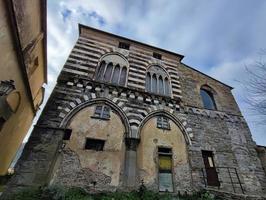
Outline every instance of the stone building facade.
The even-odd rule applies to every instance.
[[[43,84],[47,82],[46,51],[46,0],[1,0],[0,3],[0,87],[0,183],[3,177],[8,173],[8,169],[32,123],[34,117],[43,101],[44,93]]]
[[[136,189],[143,183],[147,188],[157,191],[182,192],[199,190],[203,188],[215,189],[235,193],[256,194],[265,195],[265,174],[255,148],[256,144],[252,139],[248,126],[239,109],[231,92],[232,88],[182,63],[183,56],[175,53],[85,26],[79,24],[79,37],[63,68],[53,92],[26,146],[17,166],[17,173],[9,184],[10,188],[18,188],[24,186],[51,184],[59,184],[82,187],[90,191],[107,191]]]

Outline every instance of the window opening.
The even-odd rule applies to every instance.
[[[164,148],[160,147],[158,148],[159,166],[159,191],[162,192],[173,192],[173,188],[172,169],[172,150],[169,148]]]
[[[109,119],[110,117],[110,107],[105,105],[97,105],[95,109],[95,111],[93,117],[98,118],[105,119]]]
[[[209,109],[214,109],[212,110],[216,109],[216,107],[212,93],[206,90],[202,89],[201,88],[200,93],[204,107],[204,108]]]
[[[128,43],[123,42],[119,42],[119,48],[120,48],[124,49],[129,50],[130,46],[130,44]]]
[[[154,58],[159,59],[161,60],[162,56],[161,54],[154,52],[153,55]]]
[[[158,118],[157,116],[157,128],[163,129],[170,130],[170,123],[168,118],[163,116],[159,116]]]
[[[99,151],[103,151],[104,146],[105,142],[104,140],[96,139],[87,138],[86,141],[85,145],[85,149]]]
[[[71,134],[72,134],[72,130],[70,129],[66,129],[64,135],[63,140],[70,140]]]

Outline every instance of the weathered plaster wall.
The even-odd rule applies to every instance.
[[[73,117],[69,123],[68,128],[72,129],[71,137],[69,141],[66,141],[66,145],[61,154],[61,162],[57,171],[58,175],[55,181],[66,185],[79,185],[85,187],[92,187],[95,180],[96,186],[100,191],[108,188],[108,186],[117,186],[120,184],[121,174],[123,170],[125,151],[124,138],[125,128],[119,116],[111,110],[111,116],[109,120],[91,118],[94,114],[95,106],[91,106],[81,110]],[[97,151],[84,149],[86,138],[92,138],[105,140],[105,143],[103,151]],[[80,174],[78,178],[76,174]]]
[[[0,1],[0,60],[1,73],[0,74],[0,80],[14,80],[16,89],[20,94],[20,103],[18,109],[9,119],[4,125],[0,133],[0,175],[5,175],[9,166],[17,151],[27,131],[30,126],[34,114],[30,103],[30,98],[27,96],[26,89],[22,76],[20,66],[17,59],[16,51],[14,50],[12,34],[10,28],[8,21],[9,20],[7,11],[5,7],[4,1]]]
[[[170,124],[171,130],[165,130],[157,128],[157,117],[154,117],[147,122],[142,129],[140,137],[141,137],[140,143],[137,150],[137,164],[139,172],[139,181],[143,180],[145,185],[149,186],[148,187],[157,191],[158,189],[158,147],[164,147],[172,149],[172,158],[173,168],[172,170],[174,183],[174,190],[177,191],[181,189],[187,189],[190,185],[190,171],[188,161],[186,146],[186,142],[184,138],[183,134],[179,128],[174,122],[170,120]]]

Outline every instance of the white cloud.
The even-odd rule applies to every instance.
[[[66,60],[77,38],[78,32],[78,23],[84,24],[150,44],[156,45],[163,48],[177,52],[186,56],[184,62],[234,87],[234,93],[245,116],[249,119],[249,115],[241,98],[244,93],[239,84],[236,80],[243,80],[246,75],[244,69],[244,65],[256,59],[255,55],[260,48],[266,48],[266,42],[265,38],[266,32],[266,1],[248,1],[236,0],[212,1],[202,0],[199,4],[193,1],[183,0],[176,1],[160,0],[137,0],[133,1],[113,0],[100,0],[96,1],[88,0],[48,0],[48,83],[46,97],[50,94],[55,84],[56,79]],[[250,119],[249,121],[256,139],[262,136],[254,129],[254,123]]]

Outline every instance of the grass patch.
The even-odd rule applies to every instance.
[[[174,196],[170,193],[160,194],[156,192],[150,191],[145,188],[140,188],[138,191],[126,192],[100,193],[101,194],[89,194],[80,188],[71,188],[67,189],[60,186],[49,186],[51,187],[35,188],[29,188],[22,190],[15,194],[5,199],[8,200],[215,200],[208,192],[201,191],[203,192],[196,193],[192,195],[180,195]]]

